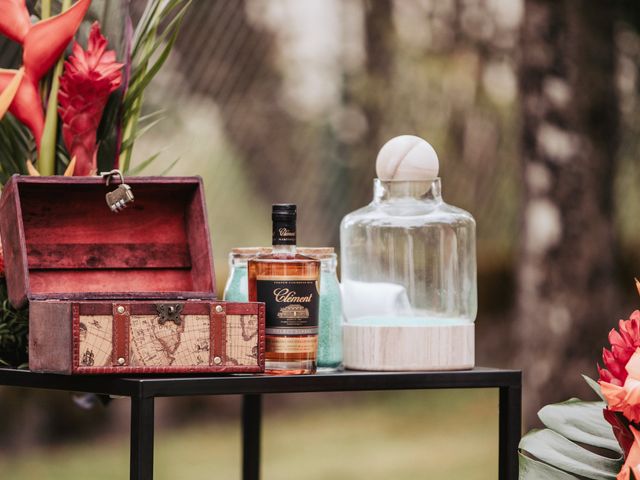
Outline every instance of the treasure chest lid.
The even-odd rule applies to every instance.
[[[201,177],[126,177],[126,183],[131,187],[135,200],[119,213],[112,212],[105,200],[106,193],[114,190],[116,185],[107,186],[101,177],[35,177],[15,175],[7,182],[0,198],[0,227],[9,299],[16,308],[33,299],[200,299],[215,299],[215,280],[203,185]]]

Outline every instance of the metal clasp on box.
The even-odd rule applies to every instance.
[[[178,327],[181,323],[181,312],[183,311],[184,305],[182,304],[156,304],[155,307],[158,314],[158,323],[163,326],[167,321],[174,322]]]

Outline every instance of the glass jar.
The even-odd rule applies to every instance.
[[[469,326],[467,330],[449,330],[450,336],[463,338],[465,352],[473,354],[473,326],[477,311],[475,232],[475,221],[468,212],[445,203],[441,195],[440,178],[430,181],[374,181],[374,198],[370,204],[346,216],[341,223],[341,235],[342,277],[345,326],[392,327],[425,327],[424,331],[400,332],[404,334],[424,337],[424,343],[413,346],[431,350],[428,355],[437,356],[457,347],[455,337],[452,342],[438,340],[444,331],[436,332],[433,327]],[[387,345],[376,344],[381,350],[407,348],[395,343]],[[359,348],[356,341],[352,347],[345,344],[345,366],[351,368],[347,360],[347,348]],[[425,360],[424,369],[431,368],[430,360]],[[473,366],[466,360],[456,366]],[[422,369],[417,363],[414,369]]]
[[[248,279],[247,264],[248,260],[262,253],[268,253],[272,250],[270,248],[256,247],[248,247],[244,248],[233,248],[229,254],[229,275],[225,287],[223,295],[223,300],[227,301],[248,302]]]
[[[337,256],[333,248],[317,248],[301,247],[297,249],[302,255],[306,255],[321,261],[320,299],[319,318],[319,333],[317,363],[319,371],[335,371],[342,369],[342,328],[343,318],[341,293],[336,271],[337,267]]]
[[[342,324],[343,318],[341,293],[336,271],[337,267],[337,256],[333,248],[309,248],[301,247],[296,250],[302,254],[321,260],[319,323],[318,351],[317,362],[319,371],[334,371],[342,368]],[[270,247],[233,248],[229,255],[229,274],[224,291],[223,300],[228,301],[248,302],[248,277],[247,264],[248,260],[260,254],[272,252]]]

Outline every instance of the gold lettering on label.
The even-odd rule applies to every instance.
[[[310,294],[306,296],[297,296],[296,292],[288,289],[289,288],[276,288],[273,292],[276,302],[282,303],[283,302],[291,303],[296,302],[301,303],[311,302],[314,294]]]
[[[296,235],[295,231],[292,231],[284,227],[280,228],[279,228],[278,232],[281,237],[293,237]]]

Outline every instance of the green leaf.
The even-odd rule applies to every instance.
[[[34,158],[35,153],[35,143],[28,130],[8,112],[0,121],[0,181],[4,184],[10,176],[17,173],[22,174],[27,173],[25,161],[29,158]]]
[[[611,425],[603,418],[603,410],[606,405],[602,402],[585,402],[574,398],[564,402],[543,407],[537,415],[546,427],[551,429],[571,440],[585,444],[607,449],[622,454],[622,450],[616,440]]]
[[[526,456],[520,453],[519,456],[519,480],[578,480],[578,477],[571,475],[556,468]]]
[[[158,118],[141,127],[142,128],[138,127],[135,132],[135,137],[128,138],[127,140],[123,142],[122,147],[123,150],[127,149],[132,148],[134,142],[141,137],[155,126],[160,122],[161,122],[163,118]],[[142,120],[137,123],[142,124]]]
[[[155,0],[148,3],[134,32],[133,46],[131,58],[132,69],[130,81],[122,102],[122,144],[120,154],[120,167],[126,173],[129,169],[134,143],[140,135],[139,126],[144,91],[166,61],[174,45],[183,19],[191,0]]]
[[[27,361],[28,329],[28,309],[16,310],[10,305],[7,299],[6,279],[0,277],[0,364],[4,365],[17,367],[23,364]]]
[[[176,37],[189,4],[188,2],[183,7],[163,30],[160,35],[155,37],[153,42],[148,42],[146,48],[144,49],[142,58],[135,58],[135,61],[141,65],[147,65],[155,54],[161,45],[163,45],[167,42],[172,43],[172,39]],[[140,69],[132,73],[132,82],[136,82],[145,72],[145,69]]]
[[[597,382],[586,375],[582,375],[583,378],[589,386],[599,397],[602,401],[606,401],[603,395],[602,394],[600,386]]]
[[[142,72],[136,71],[132,77],[132,82],[125,96],[124,106],[126,110],[132,105],[133,101],[141,96],[142,92],[148,85],[160,69],[164,64],[170,53],[176,40],[180,25],[186,10],[186,5],[180,14],[172,23],[177,22],[167,42],[156,60],[151,67]]]
[[[165,109],[160,109],[162,110],[157,110],[149,113],[145,115],[140,116],[139,121],[141,122],[145,122],[150,121],[153,119],[161,118],[165,113]]]
[[[590,451],[574,443],[560,434],[549,429],[533,430],[522,438],[519,447],[535,458],[566,472],[570,472],[578,476],[594,480],[614,480],[622,465],[622,457],[614,458],[606,457]]]
[[[164,176],[165,175],[177,164],[180,159],[180,157],[178,157],[164,170],[160,173],[160,176]]]
[[[158,152],[153,155],[136,166],[128,171],[129,176],[130,175],[137,175],[140,173],[147,167],[157,159],[161,152]]]
[[[539,479],[562,480],[574,478],[597,480],[615,479],[623,464],[623,454],[610,426],[603,416],[604,402],[598,401],[585,402],[578,399],[571,399],[564,402],[546,406],[539,411],[538,416],[547,428],[542,430],[532,430],[520,440],[520,479]]]

